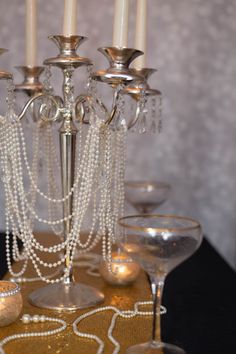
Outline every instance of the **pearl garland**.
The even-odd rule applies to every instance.
[[[35,315],[31,316],[27,314],[24,314],[21,319],[22,323],[24,324],[35,323],[39,323],[39,322],[43,323],[47,321],[50,322],[55,322],[61,325],[60,327],[55,329],[42,332],[30,332],[14,334],[4,338],[4,339],[0,341],[0,352],[1,354],[5,354],[3,347],[5,345],[9,342],[15,340],[25,338],[38,337],[42,336],[41,337],[53,335],[57,334],[63,331],[67,328],[67,324],[64,320],[56,318],[51,317],[47,317],[43,315]]]
[[[0,298],[2,298],[12,296],[20,292],[20,288],[19,285],[16,284],[15,286],[16,287],[10,290],[1,292],[0,290]]]
[[[90,311],[80,316],[73,322],[72,327],[74,334],[82,338],[92,339],[92,340],[96,341],[98,345],[97,354],[102,354],[104,349],[104,343],[97,335],[89,333],[85,333],[78,330],[78,326],[81,321],[95,314],[106,311],[112,311],[115,313],[112,317],[110,325],[107,333],[108,339],[112,342],[115,348],[111,354],[117,354],[120,350],[120,344],[113,336],[113,331],[115,327],[117,318],[120,317],[124,318],[129,319],[133,318],[137,316],[151,316],[153,315],[152,311],[146,311],[140,310],[140,307],[150,305],[152,305],[152,301],[143,301],[141,302],[135,302],[133,310],[121,310],[113,306],[107,306],[98,308]],[[57,318],[51,317],[47,317],[44,315],[34,315],[24,314],[21,319],[23,324],[38,323],[51,322],[55,322],[61,325],[59,328],[51,330],[40,332],[30,332],[14,334],[6,337],[0,341],[0,354],[5,354],[3,347],[5,345],[9,342],[15,340],[24,338],[39,337],[54,335],[59,333],[63,331],[67,328],[67,324],[64,320]],[[161,306],[160,314],[166,314],[166,307]]]
[[[124,159],[126,128],[123,123],[119,125],[119,129],[105,125],[103,120],[96,115],[95,111],[91,110],[90,125],[84,141],[82,143],[82,124],[79,125],[79,156],[76,167],[74,183],[69,193],[62,198],[58,199],[59,189],[56,184],[54,160],[57,168],[60,167],[53,140],[51,122],[45,122],[39,121],[36,125],[34,132],[33,162],[31,168],[28,159],[25,138],[21,122],[16,119],[12,106],[14,102],[12,90],[10,90],[9,107],[6,118],[2,117],[0,127],[1,165],[5,193],[6,213],[6,234],[7,262],[9,270],[12,276],[22,278],[30,259],[39,278],[48,283],[60,282],[64,276],[54,278],[43,275],[40,267],[52,269],[59,268],[69,254],[71,266],[78,246],[80,254],[92,250],[102,239],[102,253],[104,258],[110,262],[112,245],[115,241],[117,219],[123,215],[124,195],[124,173],[125,157]],[[72,226],[71,231],[64,242],[60,237],[57,244],[49,247],[43,246],[35,237],[33,233],[34,219],[50,226],[55,234],[62,236],[63,223],[70,219]],[[44,153],[46,157],[47,195],[38,186],[38,161],[41,141],[43,142]],[[48,210],[49,220],[39,216],[35,210],[37,196],[41,197],[48,202]],[[91,201],[93,206],[91,227],[88,236],[85,241],[81,239],[81,232],[84,221],[90,209]],[[58,218],[58,213],[62,213],[62,206],[65,201],[73,195],[73,214]],[[41,252],[59,254],[60,259],[54,262],[45,262],[40,255]],[[24,261],[22,268],[18,273],[14,273],[11,266],[11,252],[15,261],[20,260]],[[30,184],[28,191],[25,190],[23,170],[27,173]],[[24,248],[22,253],[19,249],[17,243],[18,237],[23,242]],[[69,109],[73,100],[73,91],[67,98]],[[10,229],[13,235],[13,243],[12,252],[10,249]],[[71,73],[69,73],[66,86],[71,87]],[[60,251],[64,251],[64,256],[60,256]]]

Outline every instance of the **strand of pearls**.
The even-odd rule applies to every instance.
[[[33,146],[33,157],[32,168],[36,181],[38,178],[38,171],[37,166],[38,162],[39,142],[39,136],[40,132],[39,128],[39,124],[35,125],[34,123],[33,130],[33,139],[32,139],[34,143]],[[21,236],[18,231],[14,225],[14,222],[12,222],[13,236],[13,246],[12,248],[13,260],[17,261],[18,260],[23,260],[27,258],[24,249],[22,253],[20,251],[17,242],[17,238],[21,238]],[[29,190],[28,195],[31,199],[31,204],[34,206],[36,202],[36,194],[34,190],[30,186]],[[29,228],[32,229],[34,224],[33,225],[34,221],[32,217],[29,217],[28,222]],[[15,178],[15,173],[14,176]]]
[[[70,198],[73,192],[74,188],[72,187],[69,193],[63,198],[56,199],[49,196],[48,196],[44,193],[38,188],[37,183],[34,178],[34,175],[31,170],[30,167],[27,156],[26,149],[26,145],[23,130],[21,124],[22,123],[18,123],[19,132],[21,141],[22,149],[22,153],[24,162],[30,179],[32,186],[37,192],[40,196],[49,201],[53,203],[61,203],[65,202],[68,198]]]
[[[90,311],[80,316],[73,322],[72,326],[74,334],[82,338],[92,339],[98,344],[98,348],[96,354],[102,354],[104,349],[104,342],[96,335],[90,333],[86,333],[79,331],[78,326],[83,320],[98,313],[108,311],[112,311],[114,312],[107,334],[110,341],[114,344],[115,348],[111,354],[115,354],[119,353],[120,349],[120,345],[118,341],[113,337],[113,331],[115,327],[117,318],[120,317],[128,319],[138,316],[152,316],[154,311],[146,311],[140,310],[140,307],[149,305],[153,305],[153,301],[144,301],[142,302],[135,302],[133,310],[121,310],[113,306],[107,306],[98,308]],[[160,315],[164,314],[167,312],[165,307],[161,305]]]
[[[87,136],[83,156],[81,162],[81,182],[78,189],[77,187],[74,194],[74,206],[75,214],[73,220],[73,236],[74,242],[78,244],[82,249],[87,247],[88,243],[83,244],[80,238],[80,230],[87,211],[89,207],[89,203],[92,195],[94,182],[96,178],[96,172],[98,168],[99,158],[98,148],[100,143],[99,130],[99,125],[95,125],[90,127]]]
[[[19,339],[37,337],[45,337],[58,334],[59,333],[63,331],[67,328],[67,322],[63,320],[58,318],[43,316],[45,315],[35,315],[31,316],[27,314],[24,314],[21,319],[22,323],[24,324],[35,323],[54,322],[60,324],[60,327],[55,329],[50,330],[41,332],[30,332],[20,333],[12,335],[6,337],[2,340],[0,342],[0,352],[1,354],[5,354],[3,347],[5,345],[11,341]]]
[[[39,277],[17,277],[15,278],[11,276],[9,280],[15,283],[26,283],[37,282],[43,280]],[[55,272],[47,276],[48,279],[53,278],[59,275],[60,274],[62,269],[60,268],[58,268]]]
[[[84,268],[86,268],[86,273],[91,276],[98,277],[100,277],[99,269],[100,259],[101,261],[101,256],[95,253],[92,253],[86,252],[86,254],[80,254],[76,256],[73,262],[73,267]],[[34,277],[30,278],[26,277],[16,277],[18,278],[11,277],[10,280],[11,281],[15,283],[24,283],[41,281],[41,277]],[[56,277],[61,271],[61,267],[60,267],[53,273],[46,277],[48,278],[48,279]]]
[[[22,127],[20,123],[18,123],[18,131],[20,136],[20,140],[22,148],[23,159],[25,163],[26,167],[28,171],[31,184],[31,188],[34,188],[37,192],[41,192],[38,194],[45,196],[37,187],[35,179],[35,175],[30,169],[27,157],[26,150],[26,146],[23,132]],[[29,211],[35,219],[37,219],[39,222],[51,225],[56,225],[61,224],[65,221],[72,218],[72,215],[65,216],[65,217],[58,220],[46,220],[38,216],[36,212],[34,211],[34,207],[35,206],[30,203],[29,204],[26,197],[24,202],[28,204],[27,205]],[[52,177],[52,179],[51,183],[56,184],[55,182],[55,178],[53,178],[51,175],[47,177],[49,182],[51,178]],[[49,197],[45,198],[50,202],[54,202],[56,201]],[[55,200],[59,203],[62,203],[64,200],[64,198],[63,198]],[[20,155],[19,157],[18,164],[20,165],[21,161],[20,160]],[[51,168],[49,165],[48,169],[51,170]],[[47,145],[47,141],[45,141],[45,145]],[[52,154],[48,153],[50,154],[46,154],[46,156]],[[71,193],[72,195],[72,190]]]
[[[15,176],[22,177],[22,168],[17,157],[19,154],[19,141],[17,140],[16,129],[16,125],[10,124],[9,129],[6,130],[12,139],[10,140],[8,135],[4,142],[5,147],[7,147],[6,142],[7,141],[15,142],[9,146],[10,155],[4,154],[6,158],[5,159],[4,167],[5,177],[6,207],[6,231],[7,260],[8,266],[10,273],[14,276],[20,277],[24,273],[27,266],[27,259],[21,271],[17,273],[13,272],[11,267],[9,233],[9,219],[13,226],[13,234],[14,238],[13,247],[13,255],[19,254],[17,249],[16,251],[16,235],[19,235],[19,232],[17,232],[17,228],[14,223],[12,212],[12,204],[17,215],[19,226],[22,231],[20,234],[25,248],[28,249],[25,253],[30,257],[30,254],[32,254],[32,245],[30,241],[33,233],[27,232],[31,229],[30,224],[31,219],[28,217],[27,221],[26,211],[22,190],[23,192],[23,188],[22,178],[15,178]],[[18,197],[18,193],[21,203],[22,209],[21,213],[16,206]],[[45,266],[54,267],[59,265],[63,262],[61,261],[51,265],[46,263]],[[9,167],[10,162],[11,163],[10,168],[16,167],[14,168],[16,173],[12,173],[12,177],[10,176]],[[12,179],[13,187],[12,189],[10,183]],[[22,215],[23,216],[23,220],[19,217]],[[9,161],[9,157],[13,159]],[[32,260],[35,257],[31,256]],[[26,227],[26,220],[28,224]],[[34,264],[37,262],[33,262]],[[35,259],[39,260],[38,258]]]
[[[33,125],[33,153],[32,172],[35,177],[35,181],[38,182],[38,170],[39,150],[39,138],[41,134],[41,128],[40,123],[37,123]],[[31,199],[31,204],[34,209],[35,207],[37,196],[35,189],[32,186],[32,184],[30,184],[29,192],[28,194]],[[34,220],[32,216],[31,217],[29,221],[31,230],[34,226]]]
[[[74,219],[73,230],[74,238],[73,243],[76,243],[85,251],[84,247],[86,246],[87,251],[91,250],[97,243],[100,239],[102,234],[99,231],[89,246],[89,243],[93,235],[93,229],[95,225],[98,220],[100,205],[96,208],[96,204],[97,198],[96,194],[100,191],[99,184],[97,181],[99,174],[99,170],[103,164],[103,161],[100,153],[102,141],[101,136],[101,132],[102,126],[101,122],[97,121],[96,124],[92,125],[90,129],[92,129],[91,134],[90,150],[87,151],[92,153],[90,157],[90,154],[86,155],[86,148],[85,151],[85,156],[88,156],[84,161],[83,158],[81,164],[83,173],[82,174],[82,180],[81,184],[80,189],[77,196],[75,196],[75,200],[78,205],[74,204],[74,208],[77,212]],[[80,233],[82,221],[89,206],[89,202],[91,199],[93,189],[95,194],[94,197],[94,201],[93,216],[92,227],[87,241],[83,244],[80,239]],[[87,187],[83,183],[84,180],[89,182]],[[74,248],[72,251],[72,260],[74,256]],[[95,145],[93,142],[94,139]],[[79,205],[81,206],[79,209]]]
[[[14,139],[13,137],[15,143],[10,145],[10,152],[12,151],[12,153],[10,154],[10,158],[12,158],[12,169],[13,167],[15,173],[12,173],[13,177],[13,179],[17,179],[14,184],[15,188],[17,188],[17,183],[18,185],[18,189],[22,199],[27,206],[27,210],[40,222],[51,225],[56,225],[61,224],[65,221],[72,218],[73,215],[69,215],[59,220],[55,220],[53,221],[44,219],[39,217],[35,211],[34,212],[33,204],[29,203],[28,202],[26,197],[24,193],[23,181],[21,161],[20,150],[20,143],[18,139],[17,138],[17,130],[15,129],[19,128],[21,138],[21,142],[23,142],[24,141],[22,128],[20,123],[16,123],[12,130],[10,125],[8,130],[14,134]],[[26,161],[26,154],[25,143],[26,142],[22,143],[24,160]],[[14,153],[16,152],[11,150],[15,147],[17,148],[17,155]],[[20,173],[21,179],[20,181],[18,177],[16,176]],[[35,182],[31,180],[32,185],[34,186]],[[11,193],[11,189],[9,189],[9,193]],[[16,203],[14,204],[16,208],[17,209]],[[30,175],[32,175],[32,172],[30,172]],[[28,166],[29,167],[27,163],[26,166]]]
[[[133,310],[121,310],[113,306],[107,306],[98,308],[88,312],[80,316],[73,322],[72,326],[74,334],[80,337],[94,340],[98,345],[97,354],[102,354],[105,346],[104,343],[97,335],[89,333],[85,333],[78,330],[78,326],[84,319],[99,313],[107,311],[113,311],[115,315],[113,315],[107,332],[108,338],[114,345],[115,347],[112,354],[117,354],[120,350],[120,343],[115,339],[113,335],[113,331],[115,327],[117,318],[121,317],[122,318],[130,319],[139,316],[152,316],[154,312],[150,311],[144,311],[139,308],[143,306],[152,305],[152,301],[144,301],[142,302],[135,302]],[[37,323],[54,322],[62,325],[58,328],[51,330],[39,332],[27,332],[14,334],[6,337],[0,341],[0,353],[5,354],[3,347],[11,341],[19,339],[37,337],[44,337],[48,336],[55,335],[63,331],[67,328],[67,324],[64,320],[57,318],[51,317],[47,317],[43,315],[34,315],[24,314],[21,319],[23,324]],[[160,314],[166,314],[166,308],[162,306],[161,309]]]
[[[55,279],[42,275],[39,265],[45,268],[57,268],[66,260],[64,255],[57,261],[49,263],[42,260],[36,251],[54,253],[67,249],[72,265],[77,245],[80,247],[80,254],[89,251],[102,239],[102,247],[103,257],[111,260],[111,252],[112,244],[115,240],[115,224],[122,211],[123,196],[124,156],[124,130],[113,130],[108,126],[104,125],[103,121],[94,116],[88,130],[85,141],[84,148],[77,165],[75,183],[71,191],[65,198],[55,199],[55,194],[58,194],[53,171],[52,155],[50,155],[54,145],[52,140],[50,123],[45,128],[39,123],[36,132],[36,142],[32,170],[30,169],[26,152],[26,145],[21,122],[8,122],[6,128],[7,133],[3,138],[5,147],[3,161],[3,167],[5,178],[7,246],[8,261],[10,272],[13,276],[17,276],[11,269],[9,242],[10,226],[13,231],[13,253],[14,259],[25,259],[25,263],[18,276],[21,277],[24,273],[29,259],[31,260],[38,276],[43,280],[51,283],[60,281],[63,277]],[[40,191],[36,185],[38,178],[36,163],[39,149],[38,145],[39,135],[44,137],[44,145],[46,158],[48,189],[48,199],[49,220],[39,217],[35,211],[36,193]],[[37,241],[32,231],[35,219],[52,227],[55,234],[61,234],[61,230],[55,228],[71,218],[73,228],[65,241],[61,241],[56,245],[46,248]],[[55,212],[51,205],[55,200],[59,203],[65,201],[73,192],[73,213],[60,219],[53,219]],[[83,223],[90,208],[91,199],[93,204],[92,211],[92,221],[89,235],[85,241],[81,241],[81,231]],[[30,181],[30,188],[28,193],[25,192],[22,160],[24,162]],[[24,252],[20,253],[17,244],[17,238],[22,239],[24,246]],[[99,231],[94,235],[95,227]],[[114,185],[116,190],[113,192]]]
[[[61,278],[52,280],[45,277],[43,277],[39,269],[37,265],[38,262],[42,265],[50,268],[58,266],[62,262],[60,261],[53,263],[46,263],[42,261],[38,258],[34,256],[31,255],[31,259],[33,263],[37,273],[44,281],[52,283],[57,282],[61,280]],[[76,228],[75,228],[73,224],[73,228],[70,236],[69,236],[67,245],[69,245],[69,249],[71,256],[71,262],[72,260],[74,255],[76,243],[73,238],[74,238],[74,232]],[[94,154],[93,150],[92,150],[90,159],[84,159],[84,161],[90,161]],[[81,218],[76,218],[76,220],[80,220],[83,219],[83,214]],[[88,199],[87,197],[87,205],[90,199],[90,195]],[[94,146],[93,142],[91,145],[89,144],[86,146]],[[93,136],[97,139],[97,137],[98,133]],[[87,168],[84,173],[88,174],[87,170],[89,169]],[[82,204],[86,207],[86,203]],[[95,146],[97,145],[95,140]],[[78,208],[79,211],[82,208]],[[81,191],[81,188],[78,190]],[[79,233],[78,231],[77,238]],[[90,185],[93,183],[89,183]],[[87,177],[87,175],[84,176]],[[88,150],[89,151],[92,149]],[[89,168],[90,170],[90,165]],[[79,231],[81,230],[76,230]]]
[[[14,233],[13,253],[15,256],[19,253],[16,249],[16,235],[18,235],[17,228],[14,222],[14,218],[10,209],[12,209],[12,204],[16,214],[20,228],[22,231],[21,235],[24,246],[29,246],[26,252],[31,259],[36,269],[37,274],[41,276],[41,273],[37,266],[37,262],[42,265],[50,268],[59,266],[65,260],[61,259],[60,261],[53,263],[46,263],[40,260],[40,259],[34,252],[32,246],[32,242],[29,242],[33,234],[30,232],[28,232],[30,228],[30,218],[28,225],[26,225],[27,216],[26,215],[26,210],[25,199],[23,195],[23,188],[22,178],[15,178],[16,175],[22,177],[22,167],[20,163],[19,152],[19,141],[17,138],[16,129],[16,125],[12,125],[7,131],[9,135],[13,138],[11,139],[7,136],[7,141],[14,141],[14,144],[9,145],[10,157],[12,162],[10,167],[15,167],[16,174],[12,173],[13,177],[10,176],[8,155],[5,154],[4,170],[6,175],[5,182],[10,182],[5,185],[7,207],[6,218],[7,228],[6,226],[7,232],[6,244],[7,246],[7,258],[8,266],[10,271],[13,276],[21,276],[24,272],[28,263],[26,261],[21,271],[17,274],[12,271],[11,264],[10,256],[9,229],[9,219],[13,226]],[[18,200],[18,193],[21,202],[22,210],[20,213],[17,207]],[[11,179],[13,184],[13,188],[11,188],[10,183]],[[30,233],[31,237],[27,237]],[[4,144],[6,141],[4,138]],[[21,218],[22,215],[23,221]]]
[[[11,189],[11,181],[11,176],[10,169],[11,167],[8,154],[8,151],[14,147],[17,147],[17,144],[13,144],[14,134],[12,137],[12,129],[7,129],[12,125],[6,120],[5,124],[1,126],[2,155],[1,164],[2,171],[3,177],[2,179],[4,184],[5,195],[6,213],[5,211],[6,219],[6,257],[8,268],[10,272],[13,276],[20,276],[24,273],[27,266],[27,259],[24,263],[21,270],[17,273],[14,273],[11,267],[11,263],[10,240],[10,230],[9,223],[12,218],[11,207],[12,209],[12,204],[16,203],[18,197],[16,188],[15,183]],[[9,197],[11,194],[11,190],[16,194],[10,201]],[[19,213],[17,213],[18,221],[20,223]],[[12,182],[16,181],[12,177]],[[9,141],[12,142],[9,147]],[[13,155],[16,156],[14,151]]]
[[[124,206],[125,192],[124,188],[125,170],[126,157],[125,153],[126,149],[126,138],[127,130],[126,126],[122,125],[116,133],[116,145],[114,161],[115,166],[114,169],[114,191],[113,208],[116,222],[120,217],[124,216]],[[118,224],[117,221],[114,226],[115,228],[114,232],[116,237],[118,232],[117,228]]]

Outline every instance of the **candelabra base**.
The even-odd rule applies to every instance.
[[[90,286],[84,284],[78,283],[72,283],[68,284],[60,283],[58,284],[51,284],[45,287],[36,290],[30,294],[28,299],[31,304],[37,307],[55,310],[62,311],[70,311],[87,308],[94,306],[104,301],[104,295],[98,290]]]

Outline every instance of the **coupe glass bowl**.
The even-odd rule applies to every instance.
[[[170,191],[171,187],[170,184],[164,182],[150,181],[125,181],[125,197],[128,202],[141,214],[151,213],[166,201],[169,196]]]
[[[124,217],[119,220],[119,224],[122,228],[119,240],[120,247],[144,269],[149,275],[153,300],[153,321],[152,338],[150,342],[135,345],[127,350],[127,354],[185,354],[184,350],[176,346],[162,342],[160,334],[160,311],[162,292],[165,279],[168,273],[193,254],[202,242],[202,230],[200,224],[195,220],[190,218],[173,215],[159,215],[153,214],[149,215],[145,215],[137,215]]]

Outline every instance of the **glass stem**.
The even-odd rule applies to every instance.
[[[161,307],[162,294],[163,292],[164,280],[153,281],[152,277],[150,277],[151,283],[151,288],[153,300],[153,318],[152,337],[152,341],[155,342],[161,342],[161,317],[160,313]]]

